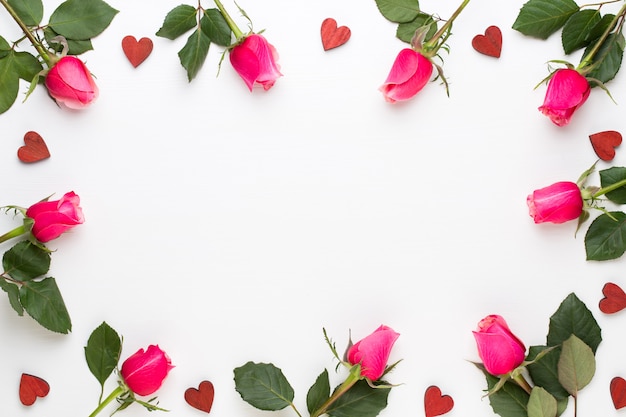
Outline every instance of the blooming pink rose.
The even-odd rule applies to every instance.
[[[397,101],[408,100],[417,94],[429,81],[433,70],[433,65],[431,61],[418,52],[409,48],[404,48],[398,55],[385,82],[379,89],[383,94],[386,101],[393,103]]]
[[[142,396],[150,395],[160,388],[163,381],[173,367],[167,354],[156,345],[150,345],[146,351],[140,349],[134,354],[125,360],[122,365],[120,373],[124,381],[130,390],[136,394]]]
[[[548,84],[547,90],[543,105],[538,108],[545,115],[549,117],[554,124],[561,126],[568,124],[574,112],[585,103],[590,93],[590,87],[586,78],[574,69],[559,69],[553,75]]]
[[[49,71],[45,79],[45,84],[51,96],[58,102],[72,109],[80,109],[92,103],[98,96],[99,91],[89,71],[83,62],[74,56],[65,56],[60,59]]]
[[[382,325],[368,336],[351,346],[347,352],[347,360],[352,365],[361,364],[361,376],[365,377],[373,381],[378,380],[382,375],[387,365],[391,350],[395,342],[400,335],[387,326]]]
[[[245,38],[243,42],[233,47],[230,53],[230,60],[233,67],[243,80],[251,91],[255,83],[261,84],[265,90],[269,90],[274,84],[277,79],[282,75],[279,70],[279,66],[277,63],[278,55],[274,47],[261,35],[255,34],[251,34]]]
[[[583,208],[583,200],[580,189],[576,183],[570,182],[558,182],[547,187],[535,191],[526,198],[530,216],[533,217],[535,223],[551,222],[552,223],[563,223],[577,218],[582,214]]]
[[[73,191],[67,193],[59,200],[47,201],[43,201],[33,204],[26,212],[26,216],[34,221],[31,231],[34,237],[41,242],[47,242],[54,239],[75,226],[84,222],[84,218],[82,210],[80,206],[80,198]]]
[[[509,329],[508,325],[502,317],[498,315],[489,315],[479,322],[477,331],[473,332],[477,344],[478,352],[487,372],[495,376],[503,375],[508,373],[519,366],[523,361],[525,357],[525,346]]]

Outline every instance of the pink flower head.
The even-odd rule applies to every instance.
[[[60,59],[49,71],[45,79],[45,84],[51,96],[58,102],[72,109],[80,109],[86,107],[95,100],[98,96],[99,91],[89,71],[83,62],[74,56],[65,56]]]
[[[535,223],[551,222],[552,223],[563,223],[577,218],[582,214],[583,208],[583,200],[580,189],[576,183],[570,182],[558,182],[547,187],[535,191],[526,198],[530,216],[533,217]]]
[[[122,365],[120,373],[124,381],[130,390],[136,394],[142,396],[150,395],[159,389],[169,372],[173,367],[167,354],[156,345],[150,345],[146,351],[140,349],[134,354],[126,359]]]
[[[265,90],[269,90],[274,84],[277,79],[282,75],[279,70],[278,59],[278,55],[275,49],[262,35],[256,34],[252,34],[243,39],[245,40],[231,49],[230,54],[230,60],[233,67],[243,80],[251,91],[255,83],[261,84]]]
[[[385,82],[379,89],[383,94],[386,101],[392,103],[397,101],[408,100],[417,94],[429,81],[433,70],[433,65],[431,61],[418,52],[409,48],[404,48],[398,55]]]
[[[80,198],[73,191],[67,193],[59,200],[47,201],[43,201],[33,204],[26,212],[26,216],[34,221],[31,232],[36,239],[41,242],[46,242],[55,239],[68,230],[79,224],[84,223],[84,218],[82,210],[80,206]]]
[[[574,112],[585,103],[590,93],[590,87],[586,78],[577,71],[573,69],[559,69],[554,74],[548,83],[547,90],[543,105],[538,108],[542,113],[550,118],[552,122],[558,126],[563,126],[568,124]]]
[[[506,374],[516,368],[523,362],[525,355],[525,346],[510,330],[505,320],[500,315],[489,315],[479,322],[477,331],[473,332],[477,344],[478,352],[487,372],[495,376]]]
[[[373,381],[378,380],[383,374],[393,346],[400,334],[386,326],[382,325],[368,336],[351,346],[347,352],[347,360],[352,365],[361,364],[361,376],[365,377]]]

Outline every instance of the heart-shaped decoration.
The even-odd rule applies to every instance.
[[[602,312],[606,314],[612,314],[620,311],[626,307],[626,293],[618,285],[609,282],[604,285],[602,292],[605,297],[599,301],[599,307]]]
[[[137,41],[136,37],[128,35],[122,39],[122,48],[126,56],[130,62],[135,68],[139,66],[151,53],[153,49],[153,43],[151,39],[144,37]]]
[[[435,417],[447,413],[453,409],[454,402],[451,396],[447,395],[442,395],[441,390],[436,386],[429,386],[426,390],[424,400],[425,413],[426,417]]]
[[[19,394],[20,400],[23,405],[29,406],[35,403],[36,399],[39,397],[43,398],[48,395],[50,388],[48,383],[44,380],[35,376],[27,374],[22,374],[19,389]]]
[[[615,156],[615,148],[621,144],[622,140],[622,135],[616,131],[604,131],[593,134],[589,136],[593,149],[599,158],[605,161],[611,161]]]
[[[350,39],[351,31],[348,27],[344,26],[338,27],[335,19],[331,18],[327,18],[322,22],[321,29],[321,36],[323,47],[325,51],[335,48],[344,44]]]
[[[620,377],[616,377],[611,380],[610,387],[611,398],[616,409],[622,408],[626,406],[626,380]]]
[[[27,163],[37,162],[50,157],[50,153],[46,144],[42,137],[38,133],[33,131],[30,131],[25,134],[24,139],[25,145],[19,148],[17,154],[20,161]]]
[[[499,58],[501,54],[502,44],[502,33],[498,26],[489,26],[485,31],[485,35],[476,35],[472,40],[472,45],[475,50],[480,53],[492,57]]]
[[[191,387],[186,390],[184,396],[186,402],[192,407],[210,414],[214,398],[214,388],[213,384],[209,381],[202,381],[199,385],[198,389]]]

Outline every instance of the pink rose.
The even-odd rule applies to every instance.
[[[80,205],[80,197],[73,192],[68,192],[59,200],[47,201],[43,201],[33,204],[26,212],[26,216],[34,221],[31,231],[34,237],[41,242],[47,242],[54,239],[75,226],[84,222],[84,217]]]
[[[281,76],[277,62],[278,55],[274,47],[261,35],[255,34],[251,34],[245,38],[243,42],[233,47],[230,53],[230,60],[233,67],[243,80],[251,91],[255,83],[261,84],[265,90],[269,90],[274,84],[277,79]]]
[[[533,217],[535,223],[551,222],[552,223],[563,223],[578,218],[582,213],[584,204],[580,189],[576,183],[570,182],[558,182],[547,187],[535,191],[526,198],[530,216]]]
[[[553,75],[548,84],[547,90],[543,105],[538,108],[545,115],[549,117],[554,124],[561,126],[568,124],[574,112],[585,103],[590,93],[590,87],[588,82],[585,77],[575,70],[571,69],[559,69]]]
[[[130,390],[136,394],[142,396],[146,396],[151,394],[161,387],[163,381],[173,367],[169,357],[156,345],[150,345],[146,351],[140,349],[134,354],[125,360],[122,365],[120,373],[124,381]]]
[[[351,346],[347,352],[347,360],[352,365],[361,364],[361,376],[365,377],[373,381],[378,380],[382,375],[387,365],[391,350],[395,342],[400,335],[387,326],[382,325],[368,336]]]
[[[495,376],[503,375],[508,373],[519,366],[523,361],[525,357],[525,346],[509,329],[508,325],[502,317],[498,315],[489,315],[479,322],[477,331],[473,332],[477,344],[478,352],[487,372]]]
[[[417,94],[429,81],[433,70],[433,65],[431,61],[418,52],[409,48],[404,48],[398,55],[385,82],[379,89],[383,94],[386,101],[392,103],[397,101],[408,100]]]
[[[79,59],[73,56],[65,56],[60,59],[49,71],[45,79],[45,84],[51,96],[58,102],[72,109],[80,109],[92,103],[98,96],[98,89],[89,71],[83,62]]]

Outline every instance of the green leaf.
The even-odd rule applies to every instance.
[[[560,305],[556,312],[550,317],[549,330],[547,337],[547,346],[556,346],[561,344],[568,339],[572,334],[575,335],[591,348],[594,354],[602,339],[600,328],[592,313],[586,306],[574,293],[570,293]]]
[[[14,60],[13,64],[19,78],[29,82],[38,74],[44,69],[41,63],[36,57],[31,54],[27,52],[12,52],[13,56],[12,59]]]
[[[16,311],[19,316],[23,316],[24,310],[20,302],[19,297],[19,287],[15,284],[6,281],[2,278],[0,278],[0,288],[6,292],[8,296],[11,307]]]
[[[221,46],[230,46],[232,38],[232,32],[226,21],[218,9],[206,9],[201,21],[201,29],[212,42]]]
[[[376,0],[376,4],[381,14],[387,19],[393,22],[401,23],[413,21],[417,16],[420,11],[418,0]]]
[[[1,59],[7,56],[8,54],[12,49],[8,42],[2,37],[0,35],[0,59]]]
[[[626,250],[626,215],[622,212],[610,212],[604,213],[597,217],[590,225],[585,236],[585,241],[586,259],[599,261],[615,259],[623,255]]]
[[[234,369],[235,390],[241,395],[242,399],[257,409],[273,411],[280,410],[292,404],[294,396],[294,391],[280,369],[271,364],[249,362],[244,365]]]
[[[558,365],[558,370],[559,380],[563,386],[572,396],[577,397],[577,393],[591,382],[596,370],[596,363],[594,353],[590,347],[574,335],[573,335],[563,343],[561,356]]]
[[[599,50],[594,56],[593,63],[599,63],[598,66],[594,66],[592,71],[587,74],[587,77],[596,79],[603,83],[607,83],[615,77],[621,66],[625,44],[624,36],[621,34],[611,33],[603,43]],[[586,49],[583,56],[585,56],[591,49],[594,45],[590,45]]]
[[[619,182],[626,179],[626,167],[611,167],[611,168],[603,170],[599,172],[601,183],[601,187],[604,188],[610,186]],[[626,186],[623,186],[613,191],[609,192],[605,194],[608,199],[617,204],[626,204]]]
[[[57,7],[50,17],[49,24],[54,31],[68,39],[79,40],[88,40],[98,35],[106,29],[109,25],[118,11],[110,6],[105,2],[101,0],[66,0]]]
[[[207,35],[199,28],[198,28],[188,39],[184,47],[180,50],[178,54],[181,64],[187,72],[188,81],[191,82],[196,76],[206,59],[211,42]]]
[[[17,243],[10,249],[3,254],[3,267],[5,272],[13,278],[19,281],[28,281],[46,274],[49,270],[50,264],[50,254],[38,246],[27,240],[24,240]]]
[[[432,16],[424,13],[419,13],[416,18],[409,22],[401,23],[398,26],[396,33],[396,37],[401,40],[405,42],[410,44],[415,34],[416,30],[427,25],[431,25],[430,26],[427,33],[425,37],[426,40],[430,39],[437,31],[437,27],[436,23],[432,18]]]
[[[392,388],[373,388],[364,380],[360,380],[348,390],[348,391],[337,399],[327,410],[327,414],[332,417],[376,417],[387,405],[388,395]]]
[[[565,54],[569,54],[588,45],[594,38],[590,38],[593,29],[601,20],[601,16],[599,10],[594,10],[588,9],[586,10],[581,10],[573,14],[567,21],[563,28],[562,35],[562,43]]]
[[[93,50],[93,46],[91,40],[82,40],[66,39],[68,46],[68,55],[80,55],[88,51]],[[62,52],[63,45],[52,42],[52,39],[60,35],[51,28],[47,26],[44,30],[44,36],[49,45],[57,52]]]
[[[8,0],[8,2],[17,14],[22,20],[25,25],[30,27],[39,25],[43,17],[43,13],[44,9],[42,0]]]
[[[488,397],[493,411],[501,416],[512,417],[528,417],[527,407],[530,396],[521,387],[514,383],[509,381],[504,384],[500,389]],[[487,380],[488,390],[493,389],[499,381],[499,378],[491,375],[483,371]]]
[[[546,390],[539,386],[534,386],[531,392],[528,404],[528,417],[557,417],[557,400]]]
[[[613,22],[615,15],[611,14],[605,14],[597,24],[592,29],[589,35],[589,41],[591,42],[595,40],[600,38],[603,34]]]
[[[527,369],[535,385],[540,386],[547,390],[551,395],[557,399],[567,398],[569,394],[562,386],[558,379],[558,363],[560,356],[560,346],[547,353],[539,360],[527,366]],[[547,349],[547,346],[531,346],[526,360],[531,361],[535,359],[539,353]]]
[[[307,394],[307,408],[310,415],[312,415],[314,411],[318,410],[322,405],[330,396],[330,386],[328,373],[326,369],[317,377],[317,378],[314,384],[310,388]]]
[[[568,19],[579,10],[579,6],[572,0],[529,0],[521,9],[512,27],[514,29],[525,35],[545,39],[565,25]]]
[[[103,388],[106,381],[118,364],[121,353],[121,339],[117,332],[105,322],[104,322],[92,332],[84,349],[87,364],[91,372],[95,377]]]
[[[0,114],[6,112],[14,103],[17,97],[19,89],[19,77],[13,65],[13,60],[6,56],[0,60]]]
[[[166,16],[163,25],[155,34],[158,36],[173,40],[177,38],[193,28],[197,25],[196,16],[197,18],[197,9],[189,5],[179,5],[170,11]]]
[[[55,332],[66,334],[71,330],[71,320],[57,285],[55,279],[51,277],[47,277],[41,281],[25,281],[20,289],[20,299],[21,303],[30,316],[45,328]]]

